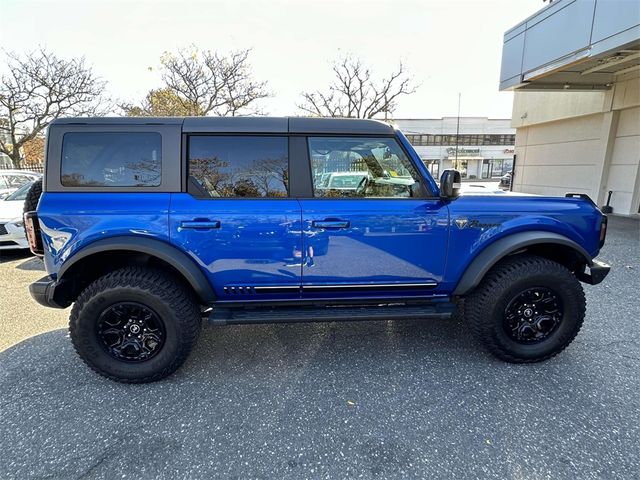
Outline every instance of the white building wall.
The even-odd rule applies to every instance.
[[[571,119],[518,129],[516,137],[516,176],[514,186],[515,191],[548,195],[563,195],[569,191],[588,194],[593,198],[597,197],[598,185],[594,181],[597,174],[600,161],[597,154],[602,122],[602,113],[576,119]]]
[[[517,130],[516,134],[514,191],[547,195],[563,195],[568,192],[586,193],[600,205],[605,204],[608,190],[612,191],[611,205],[616,213],[625,215],[637,214],[640,208],[640,73],[634,72],[620,76],[609,92],[538,92],[516,91],[514,100],[513,123]]]
[[[613,190],[612,203],[614,210],[632,213],[635,206],[635,212],[638,212],[638,197],[640,178],[640,106],[620,111],[617,128],[614,142],[610,166],[608,172],[605,191]]]

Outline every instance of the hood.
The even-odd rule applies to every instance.
[[[479,241],[481,234],[483,240],[525,230],[542,230],[554,232],[563,235],[579,244],[593,257],[597,255],[599,248],[599,237],[602,214],[589,198],[530,196],[502,194],[504,195],[462,195],[449,204],[450,214],[454,223],[456,219],[478,222],[479,227],[474,229]],[[465,227],[465,234],[470,234]]]
[[[22,213],[23,207],[24,202],[22,200],[12,201],[8,201],[0,200],[0,221],[6,221],[11,220],[22,217]]]

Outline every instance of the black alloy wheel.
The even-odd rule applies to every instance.
[[[542,287],[534,287],[525,290],[514,296],[505,309],[503,326],[508,336],[515,341],[524,344],[530,344],[543,341],[555,332],[563,318],[563,306],[562,301],[558,294],[550,288]]]
[[[153,358],[162,348],[166,338],[166,333],[164,324],[156,312],[141,303],[133,302],[120,302],[107,307],[101,314],[97,324],[97,334],[107,353],[115,359],[128,362],[141,362]]]

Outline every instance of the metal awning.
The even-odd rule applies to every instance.
[[[500,90],[605,90],[610,88],[619,75],[640,70],[640,11],[637,1],[615,2],[595,2],[591,0],[556,0],[505,33],[504,38],[500,84]]]

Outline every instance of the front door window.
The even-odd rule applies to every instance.
[[[346,197],[373,198],[412,197],[412,188],[418,178],[415,168],[395,140],[390,138],[316,137],[311,137],[309,141],[309,146],[313,177],[314,197],[319,198],[327,197],[332,198]]]

